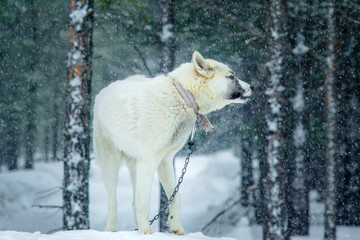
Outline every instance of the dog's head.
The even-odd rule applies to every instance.
[[[233,103],[243,103],[247,102],[252,93],[254,89],[251,85],[240,80],[234,76],[234,72],[226,65],[211,59],[204,59],[200,53],[195,51],[192,58],[192,63],[194,67],[197,74],[201,76],[204,80],[205,85],[211,93],[212,97],[213,98],[226,100],[226,104]]]

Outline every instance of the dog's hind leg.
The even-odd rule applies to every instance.
[[[151,159],[142,159],[136,163],[135,177],[134,186],[135,184],[134,192],[133,207],[135,218],[139,233],[148,234],[152,234],[152,231],[150,229],[149,220],[148,218],[149,214],[150,202],[151,188],[155,172],[156,164],[151,163]]]
[[[119,162],[115,161],[114,165],[110,165],[103,174],[103,177],[105,185],[107,190],[108,196],[108,221],[106,231],[111,231],[115,232],[116,230],[117,207],[116,191],[118,179],[119,171]]]
[[[95,140],[95,144],[97,153],[97,161],[99,166],[101,170],[102,177],[107,191],[108,199],[108,219],[106,231],[116,231],[117,204],[116,195],[116,189],[118,180],[119,170],[121,159],[119,158],[119,154],[117,150],[114,145],[109,142],[102,139],[103,141],[97,143]]]
[[[161,183],[165,191],[168,198],[170,198],[173,193],[176,183],[174,168],[173,163],[173,154],[171,157],[165,158],[160,164],[157,170],[158,175]],[[179,193],[177,193],[173,201],[170,205],[169,217],[168,222],[170,231],[176,234],[181,235],[185,234],[184,228],[182,226],[180,222],[180,200]]]

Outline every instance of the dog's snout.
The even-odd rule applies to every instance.
[[[250,85],[251,92],[252,91],[254,91],[255,87],[252,85]]]

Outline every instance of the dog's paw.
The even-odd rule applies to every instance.
[[[149,229],[145,229],[147,230],[139,230],[138,232],[139,234],[143,234],[150,235],[154,233]]]
[[[105,230],[105,231],[110,232],[116,232],[116,227],[107,227]]]
[[[183,227],[181,225],[179,228],[175,229],[170,229],[171,232],[177,235],[184,235],[185,233],[185,231]]]
[[[184,229],[180,223],[175,223],[169,222],[169,228],[170,232],[171,232],[177,235],[183,235],[185,234],[185,230]]]

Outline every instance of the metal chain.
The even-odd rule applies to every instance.
[[[158,214],[154,216],[152,220],[148,221],[151,226],[153,222],[159,219],[161,214],[164,214],[166,210],[173,201],[178,191],[180,186],[183,181],[184,176],[187,170],[187,167],[190,160],[190,157],[193,152],[193,147],[195,144],[194,138],[196,130],[196,124],[194,124],[191,134],[191,135],[187,143],[188,149],[187,147],[187,152],[184,165],[182,171],[181,175],[178,180],[178,182],[172,194],[168,200],[167,204],[161,209],[160,210]],[[133,230],[138,230],[137,228]]]

